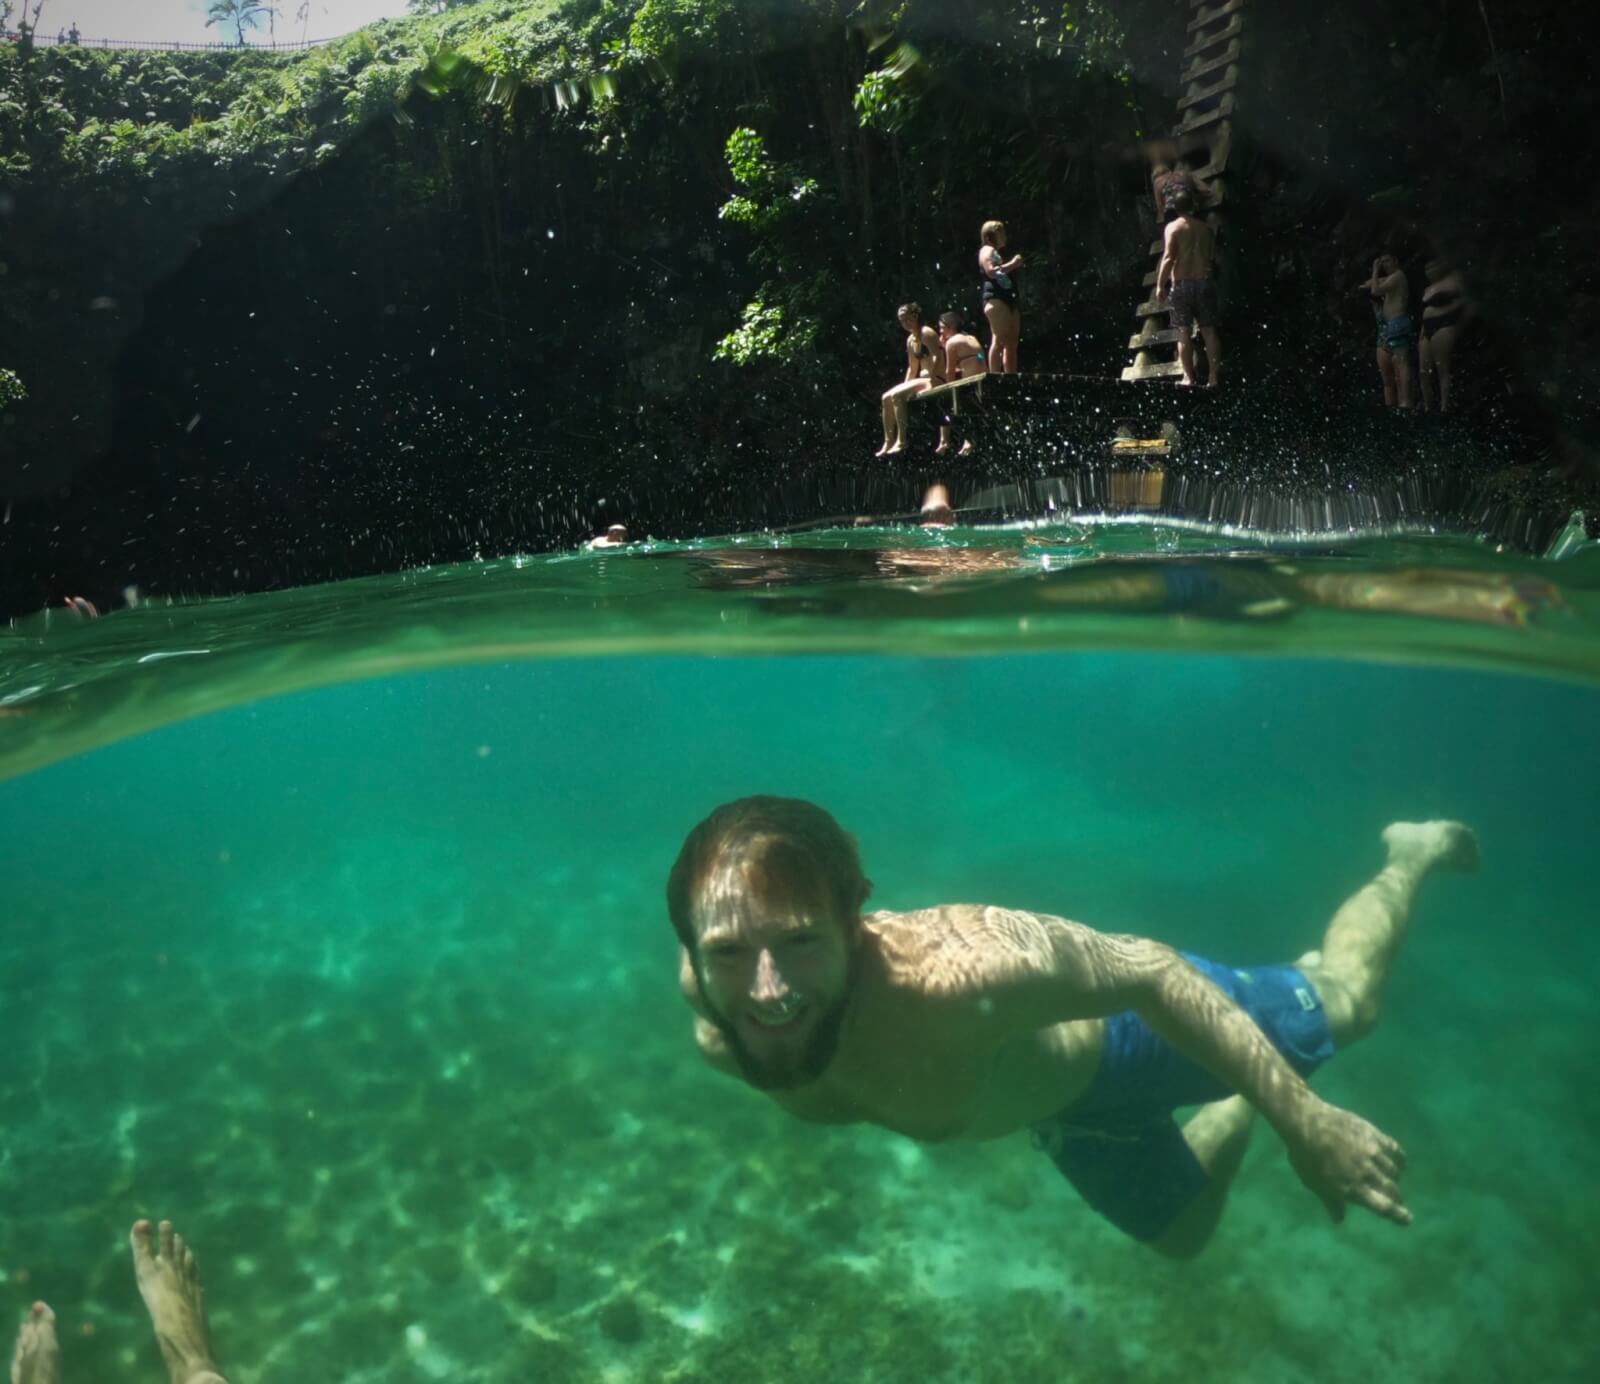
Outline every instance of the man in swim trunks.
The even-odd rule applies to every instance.
[[[1377,317],[1377,362],[1387,407],[1409,409],[1412,405],[1412,378],[1410,354],[1414,338],[1413,322],[1409,312],[1409,283],[1394,254],[1384,254],[1375,258],[1369,280],[1353,291],[1367,293],[1374,304]]]
[[[1220,337],[1216,326],[1219,314],[1213,271],[1215,260],[1216,240],[1214,232],[1196,213],[1192,197],[1181,195],[1176,202],[1177,212],[1164,231],[1164,253],[1158,269],[1156,303],[1170,303],[1169,322],[1178,332],[1178,348],[1184,386],[1195,385],[1193,331],[1198,326],[1205,343],[1208,367],[1208,388],[1219,383],[1221,363]]]
[[[1388,860],[1376,877],[1338,909],[1317,949],[1286,965],[1232,969],[1139,937],[1106,934],[1061,918],[981,905],[944,905],[906,913],[861,911],[870,890],[855,843],[823,809],[799,800],[755,796],[723,805],[690,832],[667,881],[667,908],[680,943],[680,980],[703,1057],[807,1121],[869,1122],[921,1141],[991,1139],[1027,1129],[1094,1208],[1136,1239],[1173,1258],[1197,1255],[1215,1228],[1258,1110],[1282,1138],[1295,1171],[1336,1221],[1354,1203],[1404,1226],[1412,1220],[1397,1185],[1406,1160],[1398,1144],[1359,1116],[1318,1099],[1303,1078],[1336,1051],[1370,1032],[1378,1019],[1383,987],[1407,928],[1417,888],[1436,868],[1474,869],[1476,838],[1459,822],[1394,823],[1383,832]],[[1181,1130],[1171,1117],[1175,1107],[1202,1106]]]

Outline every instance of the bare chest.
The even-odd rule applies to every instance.
[[[997,1050],[978,1050],[903,1031],[869,1046],[846,1051],[813,1090],[779,1094],[779,1102],[800,1118],[829,1123],[868,1122],[923,1142],[999,1138],[1028,1127],[1070,1104],[1087,1086],[1098,1062],[1103,1028],[1099,1020],[1059,1024],[1005,1044]]]

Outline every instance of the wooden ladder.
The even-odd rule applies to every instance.
[[[1225,178],[1232,146],[1234,110],[1246,0],[1185,0],[1191,14],[1186,30],[1189,40],[1183,53],[1176,123],[1170,132],[1181,157],[1205,150],[1209,158],[1196,175],[1211,186],[1214,199],[1204,218],[1221,239],[1225,222],[1218,209],[1226,202]],[[1178,330],[1170,325],[1169,308],[1153,298],[1164,241],[1159,237],[1148,247],[1155,264],[1143,277],[1145,297],[1135,310],[1135,332],[1127,345],[1134,358],[1119,374],[1123,381],[1179,379],[1183,373],[1177,357]]]

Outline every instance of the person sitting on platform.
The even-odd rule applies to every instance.
[[[932,327],[923,324],[920,306],[914,302],[903,305],[898,311],[898,321],[907,334],[905,344],[907,363],[903,380],[882,394],[883,443],[875,456],[896,455],[903,451],[908,429],[907,400],[933,386],[944,382],[943,355],[937,334]]]
[[[1003,222],[993,220],[983,223],[980,232],[981,245],[978,256],[981,275],[981,297],[982,311],[992,333],[988,364],[990,372],[1016,373],[1019,369],[1020,311],[1014,275],[1023,267],[1023,257],[1019,252],[1008,259],[1001,258],[1007,243],[1007,231]]]
[[[1214,279],[1216,240],[1214,230],[1195,214],[1193,199],[1184,192],[1176,201],[1177,213],[1164,232],[1164,253],[1157,274],[1156,303],[1170,303],[1169,323],[1178,333],[1178,349],[1184,387],[1196,385],[1193,332],[1197,326],[1205,342],[1208,368],[1208,388],[1219,384],[1221,365],[1220,337],[1217,327],[1219,308]]]
[[[1414,334],[1414,324],[1409,312],[1409,283],[1394,254],[1384,253],[1375,258],[1369,280],[1353,290],[1353,294],[1367,293],[1375,307],[1377,318],[1377,361],[1386,407],[1410,410],[1412,404],[1412,377],[1410,355]]]
[[[1452,390],[1451,361],[1457,343],[1476,315],[1476,306],[1466,294],[1459,273],[1439,259],[1427,265],[1428,283],[1423,295],[1421,327],[1418,345],[1422,406],[1425,412],[1433,407],[1436,382],[1439,413],[1451,412]]]
[[[976,336],[965,330],[965,320],[962,312],[951,310],[940,315],[938,338],[945,353],[945,377],[948,382],[987,373],[987,358],[982,344]],[[947,416],[941,427],[941,437],[935,455],[946,455],[951,447],[951,422]],[[959,455],[969,456],[973,447],[970,439],[963,441]]]

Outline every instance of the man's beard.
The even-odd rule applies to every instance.
[[[745,1079],[755,1088],[766,1091],[793,1089],[810,1084],[822,1075],[834,1057],[840,1040],[850,992],[848,983],[838,1000],[831,1006],[810,1019],[810,1033],[802,1043],[759,1059],[747,1046],[737,1024],[729,1020],[707,1002],[709,1015],[729,1046]],[[702,981],[701,992],[705,996],[706,988]]]

